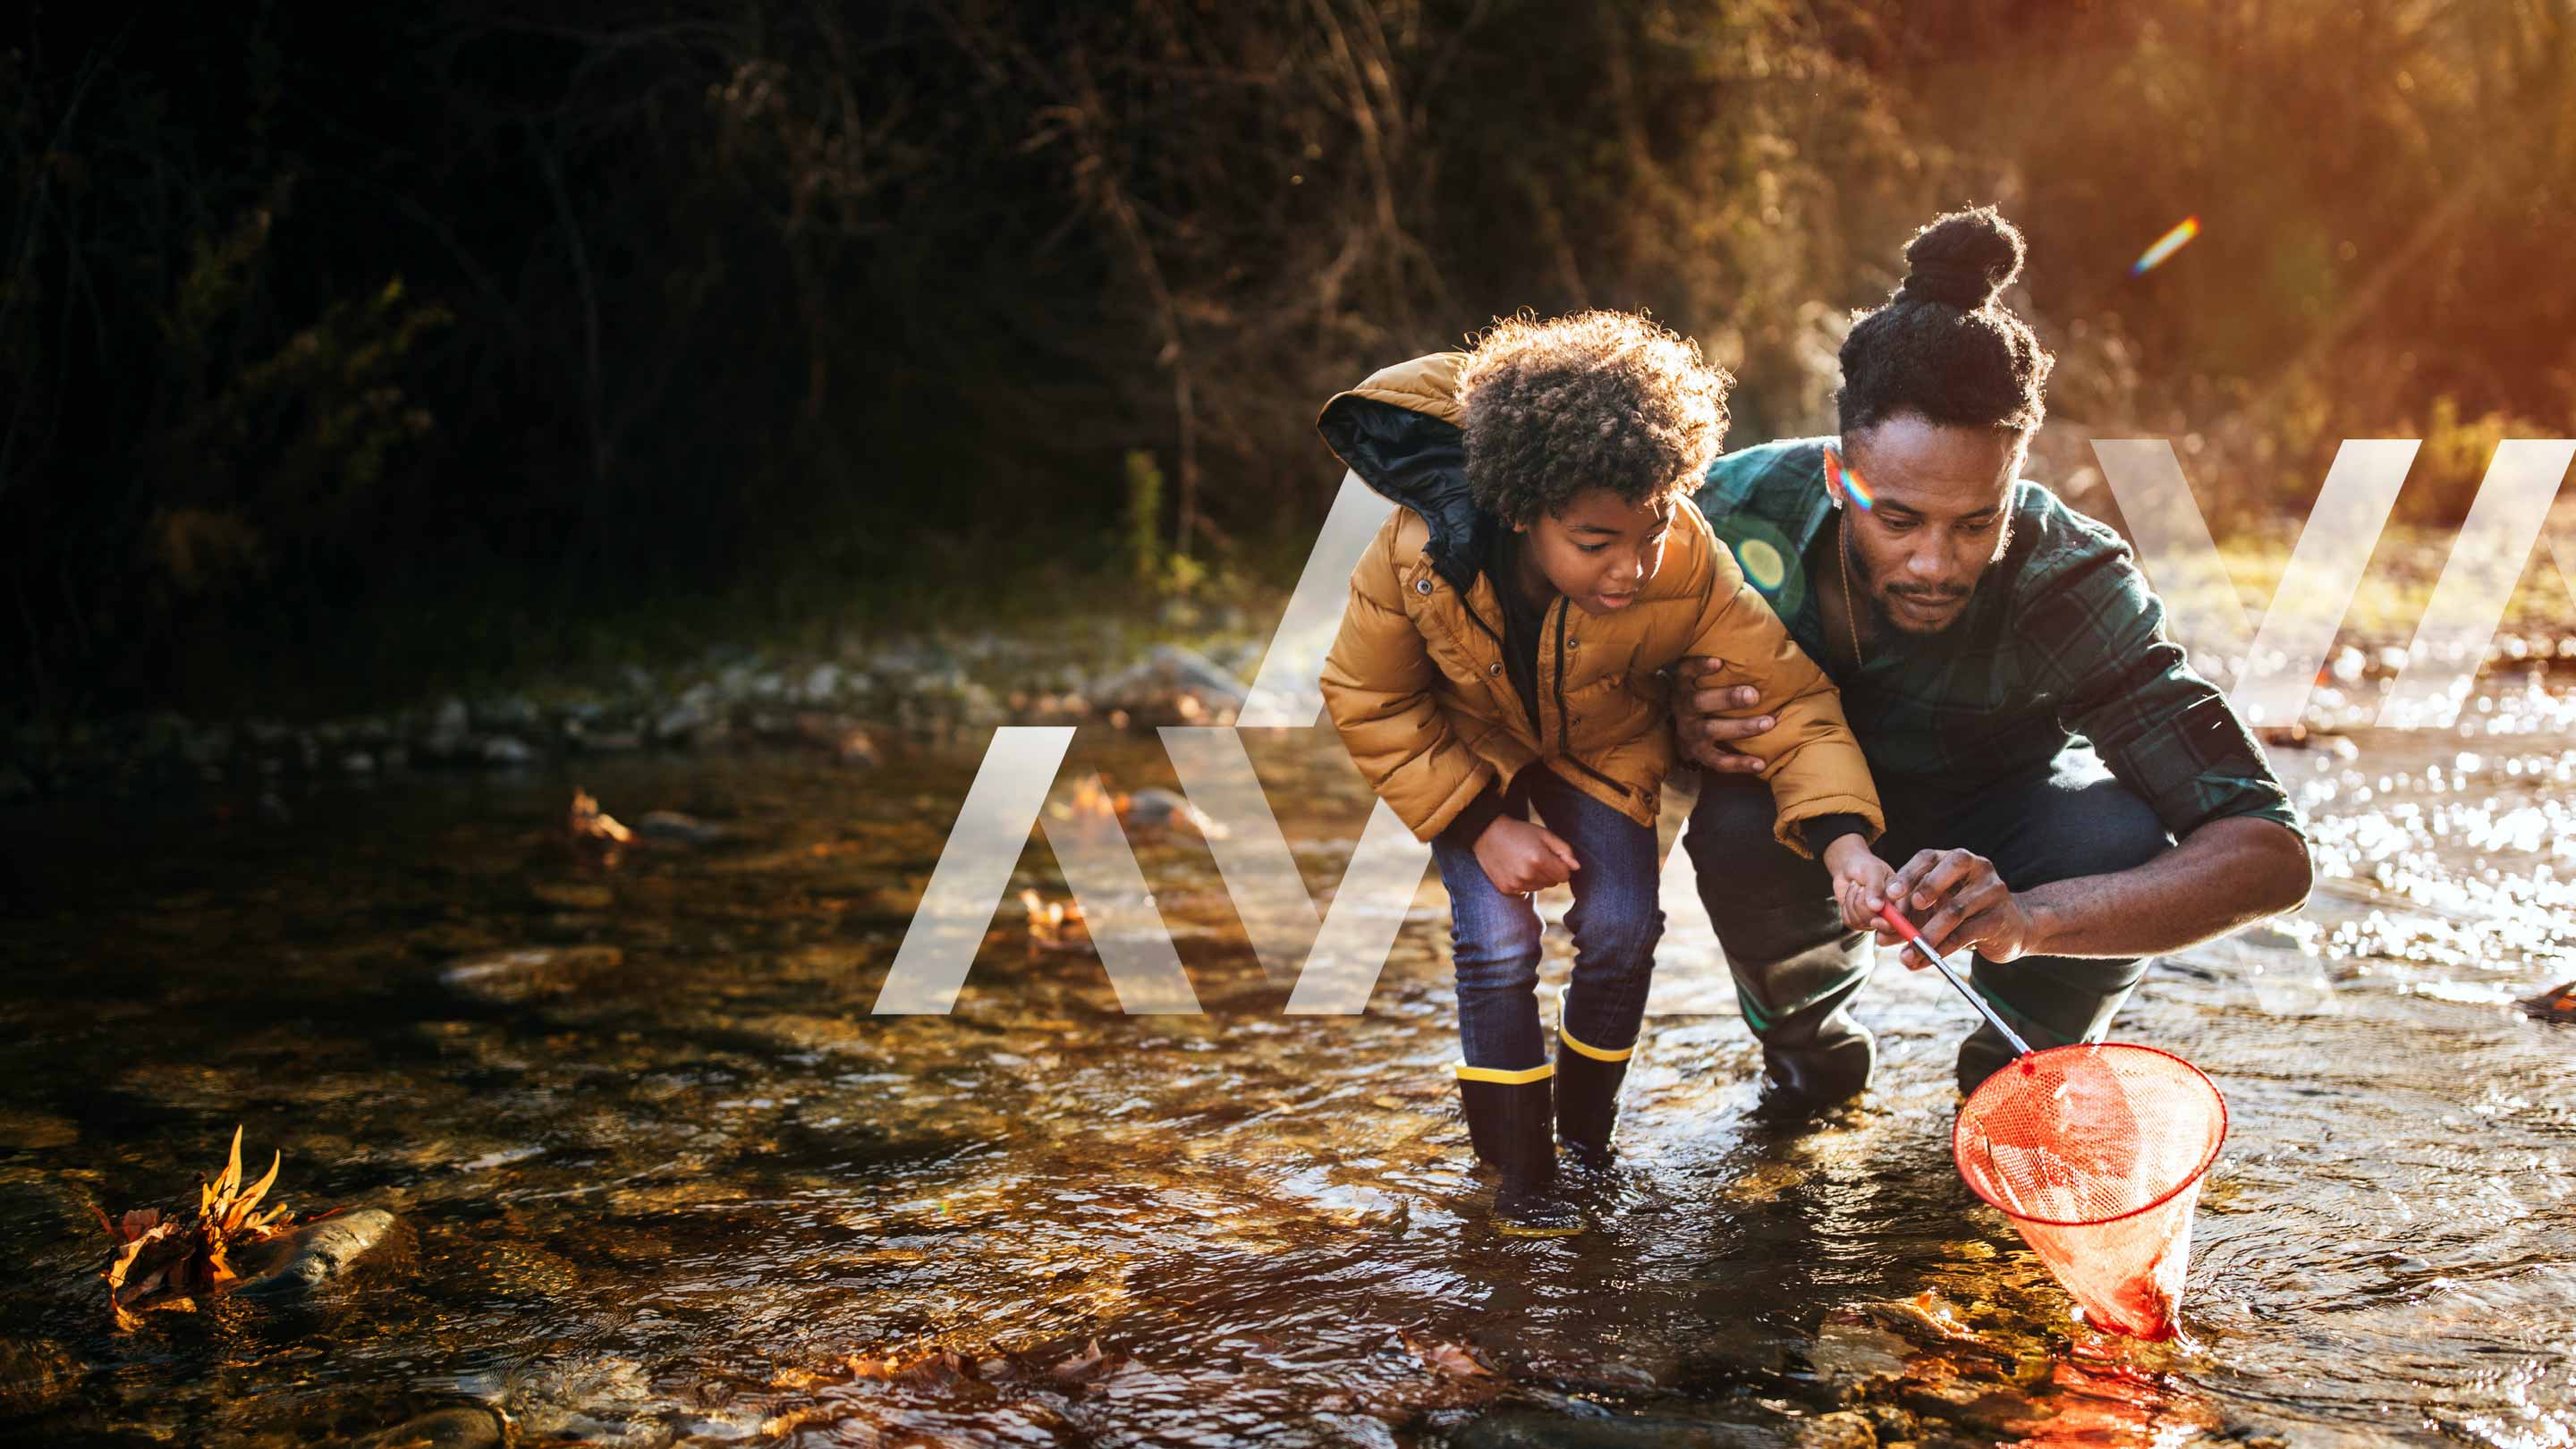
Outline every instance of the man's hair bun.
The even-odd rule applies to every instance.
[[[1904,250],[1909,273],[1888,303],[1855,319],[1838,352],[1844,380],[1837,397],[1842,431],[1849,436],[1902,413],[1915,413],[1936,424],[2004,429],[2028,434],[2045,418],[2044,385],[2054,361],[2027,323],[1999,299],[2021,269],[2025,246],[2020,231],[1989,206],[1944,214],[1917,232]]]
[[[1945,214],[1917,232],[1904,251],[1910,272],[1890,302],[1932,302],[1972,312],[1991,303],[2020,272],[2025,250],[2021,232],[1990,206]]]

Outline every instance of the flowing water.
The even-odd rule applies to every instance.
[[[422,776],[254,803],[226,794],[16,812],[7,826],[6,989],[0,996],[0,1351],[0,1437],[47,1443],[298,1443],[361,1435],[447,1405],[490,1405],[521,1443],[1112,1444],[2576,1443],[2576,1028],[2529,1020],[2511,1003],[2576,972],[2576,697],[2501,689],[2465,732],[2362,733],[2358,751],[2278,755],[2312,817],[2324,880],[2304,914],[2159,965],[2118,1028],[2199,1062],[2228,1093],[2233,1133],[2203,1195],[2183,1341],[2150,1348],[2086,1331],[2003,1220],[1968,1196],[1949,1163],[1950,1053],[1968,1018],[1931,974],[1883,968],[1864,999],[1885,1066],[1866,1107],[1804,1134],[1749,1123],[1756,1060],[1703,927],[1676,923],[1660,968],[1692,1013],[1652,1017],[1627,1097],[1625,1182],[1591,1235],[1548,1243],[1492,1237],[1445,1071],[1455,1049],[1440,888],[1426,880],[1366,1016],[1292,1018],[1245,943],[1204,845],[1182,836],[1138,845],[1205,1014],[1124,1017],[1094,957],[1030,951],[1017,904],[1005,904],[954,1015],[875,1019],[868,1010],[977,763],[977,749],[928,750],[861,773],[794,756],[600,761],[577,776],[615,814],[688,810],[731,838],[586,861],[561,836],[573,775]],[[111,1331],[91,1206],[187,1205],[240,1122],[254,1173],[281,1149],[280,1197],[299,1211],[382,1205],[405,1226],[348,1281],[294,1307],[227,1298]],[[1370,802],[1328,734],[1257,737],[1252,752],[1311,887],[1335,884]],[[1084,731],[1073,756],[1129,789],[1173,782],[1153,738]],[[1053,858],[1033,840],[1022,877],[1060,899]]]

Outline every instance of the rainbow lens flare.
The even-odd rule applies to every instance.
[[[2140,275],[2161,264],[2198,235],[2200,228],[2196,215],[2186,218],[2155,241],[2133,264],[2132,275]]]
[[[1874,508],[1874,495],[1866,486],[1858,474],[1845,466],[1836,450],[1829,447],[1824,452],[1825,469],[1828,480],[1863,511]]]

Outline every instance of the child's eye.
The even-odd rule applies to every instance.
[[[1597,543],[1595,544],[1577,544],[1578,551],[1588,554],[1597,554],[1607,547],[1607,543]]]

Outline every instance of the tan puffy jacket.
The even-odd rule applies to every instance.
[[[1479,565],[1485,531],[1502,526],[1467,494],[1457,373],[1464,354],[1442,353],[1387,369],[1330,401],[1318,422],[1328,444],[1364,481],[1399,505],[1354,570],[1349,605],[1320,677],[1329,712],[1361,773],[1421,841],[1430,841],[1487,786],[1536,762],[1642,825],[1655,823],[1662,782],[1678,760],[1663,669],[1690,655],[1722,658],[1729,681],[1754,685],[1777,727],[1736,747],[1760,758],[1777,803],[1777,837],[1793,850],[1808,853],[1795,823],[1835,812],[1865,817],[1873,840],[1885,823],[1864,757],[1844,718],[1835,686],[1796,645],[1694,505],[1679,506],[1657,571],[1625,610],[1593,618],[1560,597],[1545,616],[1536,669],[1541,718],[1530,720],[1503,662],[1500,599]]]

